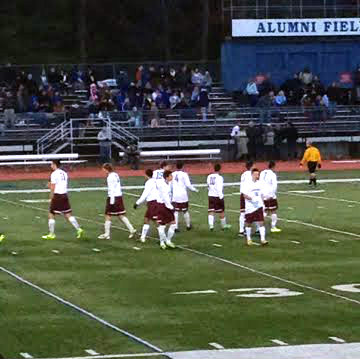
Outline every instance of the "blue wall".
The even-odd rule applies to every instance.
[[[318,42],[296,43],[290,39],[286,41],[274,38],[272,42],[264,42],[244,43],[240,41],[233,40],[224,43],[222,47],[222,80],[226,89],[231,91],[243,89],[246,84],[248,79],[260,73],[264,74],[270,73],[273,81],[276,85],[280,85],[284,81],[289,78],[296,72],[302,71],[305,66],[308,66],[314,74],[320,76],[320,80],[327,85],[339,79],[339,74],[348,71],[354,71],[358,64],[360,64],[360,42],[356,41]]]

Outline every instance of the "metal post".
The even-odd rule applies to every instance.
[[[71,117],[70,122],[70,139],[71,153],[73,153],[73,120]]]

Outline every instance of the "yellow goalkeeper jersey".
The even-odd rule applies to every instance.
[[[316,147],[312,146],[311,146],[306,149],[306,150],[301,161],[301,164],[303,164],[306,162],[316,162],[321,163],[321,157],[320,152]]]

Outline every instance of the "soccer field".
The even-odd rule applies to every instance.
[[[209,232],[207,222],[207,188],[200,187],[200,193],[190,193],[190,209],[193,225],[193,231],[186,232],[183,222],[174,239],[179,248],[163,251],[159,249],[155,227],[151,228],[151,238],[145,244],[129,239],[122,224],[114,218],[111,241],[96,239],[103,230],[105,196],[104,179],[72,180],[69,187],[82,189],[69,193],[74,214],[85,231],[85,240],[76,240],[73,228],[58,216],[56,226],[57,240],[44,242],[40,237],[47,232],[48,193],[39,190],[46,188],[46,181],[0,182],[0,230],[8,236],[0,246],[0,352],[7,358],[33,357],[44,358],[82,357],[97,353],[103,355],[167,352],[265,347],[284,345],[347,343],[360,342],[360,219],[360,181],[320,183],[316,189],[295,181],[306,177],[301,173],[279,173],[279,180],[292,182],[279,185],[279,223],[282,233],[266,233],[271,245],[246,247],[243,238],[238,238],[239,185],[225,186],[225,201],[228,223],[232,224],[232,230],[222,232],[218,220],[215,232]],[[144,206],[135,210],[131,207],[142,190],[132,187],[144,184],[143,178],[123,178],[124,196],[129,219],[140,232],[143,221]],[[320,179],[360,179],[360,171],[323,172]],[[238,175],[224,175],[226,183],[238,182]],[[192,176],[193,184],[204,184],[205,176]]]

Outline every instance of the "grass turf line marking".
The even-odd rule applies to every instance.
[[[52,253],[57,254],[61,253],[60,252],[59,250],[52,250]]]
[[[328,338],[338,343],[345,343],[347,342],[343,339],[336,337],[332,337],[332,336]]]
[[[272,342],[279,345],[283,346],[287,346],[289,344],[287,343],[277,339],[271,339],[271,343]]]
[[[133,249],[138,251],[142,249],[141,248],[134,246]]]
[[[218,343],[214,342],[209,343],[209,345],[213,347],[218,350],[225,349],[223,346]]]
[[[331,197],[315,196],[297,193],[285,192],[279,191],[276,193],[282,194],[295,196],[309,198],[314,199],[331,200],[341,202],[357,204],[360,204],[360,202],[358,201],[349,200],[338,198]]]
[[[20,200],[20,202],[29,203],[49,203],[50,201],[50,199],[35,199],[33,200]]]
[[[215,243],[212,245],[215,247],[222,247],[222,245]]]
[[[329,240],[330,242],[339,243],[339,241],[335,240]]]
[[[301,242],[295,241],[291,241],[292,243],[297,244],[301,244]]]
[[[93,248],[92,251],[97,252],[101,252],[101,250],[97,248]]]
[[[30,359],[34,357],[28,353],[22,353],[24,352],[20,353],[21,356],[26,359]]]
[[[297,191],[293,190],[295,191],[287,191],[290,193],[306,194],[311,193],[323,193],[326,191],[324,190],[302,190],[304,191],[300,190],[295,190]]]
[[[250,272],[280,281],[285,283],[294,285],[294,286],[310,290],[327,295],[333,297],[347,301],[360,305],[360,301],[340,295],[296,282],[277,276],[245,266],[235,262],[203,252],[190,248],[178,245],[177,247],[183,250],[221,262],[237,267]],[[0,201],[22,207],[27,208],[48,212],[48,210],[42,208],[31,206],[8,200],[0,198]],[[95,223],[102,224],[100,222],[79,217],[78,218],[91,223]],[[129,231],[121,227],[113,226],[114,228],[128,232]],[[351,233],[350,235],[354,235],[360,238],[360,235],[355,234]],[[296,221],[286,220],[290,222],[301,223]],[[326,227],[316,226],[326,230]],[[335,231],[341,233],[345,233],[347,232]],[[238,213],[238,211],[230,210],[231,211]],[[202,207],[206,207],[198,205],[196,206]],[[156,238],[151,238],[156,240]]]
[[[181,292],[177,292],[171,293],[174,295],[184,295],[201,294],[215,294],[218,292],[214,290],[203,290],[201,291],[195,291]]]
[[[51,292],[46,290],[14,273],[5,268],[0,266],[0,271],[5,273],[22,283],[29,286],[34,289],[54,299],[62,304],[71,308],[86,316],[115,331],[124,335],[138,343],[139,343],[149,348],[158,353],[163,353],[163,350],[141,338],[127,331],[116,326],[105,320],[82,308],[56,295]]]
[[[86,349],[85,352],[93,356],[99,355],[101,355],[92,349]]]

